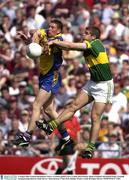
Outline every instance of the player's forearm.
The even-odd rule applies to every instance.
[[[64,41],[55,41],[52,43],[58,46],[63,49],[68,50],[85,50],[86,48],[86,44],[84,43],[76,43]]]
[[[39,43],[39,36],[38,31],[34,33],[32,38],[32,42]]]
[[[76,138],[78,145],[81,141],[81,139],[80,130],[77,134],[77,140]]]

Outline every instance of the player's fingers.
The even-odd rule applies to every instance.
[[[28,39],[28,38],[25,34],[20,31],[16,33],[18,34],[17,35],[22,38],[24,39]]]
[[[17,31],[18,36],[19,35],[23,35],[24,34],[20,31]]]

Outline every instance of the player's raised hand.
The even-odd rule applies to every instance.
[[[26,43],[24,44],[29,44],[31,41],[30,37],[26,35],[21,31],[18,31],[16,36],[18,36],[16,37],[24,41]]]
[[[18,31],[16,36],[20,39],[25,40],[29,39],[28,38],[22,31]]]

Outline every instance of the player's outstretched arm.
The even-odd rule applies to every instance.
[[[87,48],[86,43],[82,42],[84,43],[77,43],[65,41],[60,41],[54,40],[56,41],[51,41],[49,42],[49,46],[54,45],[58,46],[63,49],[68,50],[78,50],[82,51],[86,49]]]

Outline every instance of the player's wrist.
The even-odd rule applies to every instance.
[[[94,148],[95,148],[95,143],[89,142],[87,147]]]

